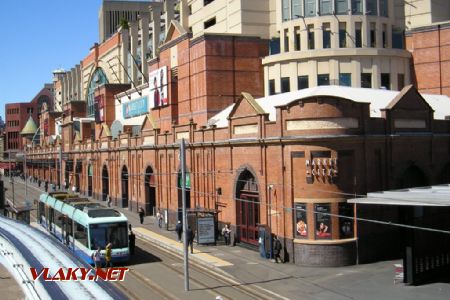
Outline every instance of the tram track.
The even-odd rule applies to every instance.
[[[246,283],[240,282],[233,278],[227,277],[224,275],[197,264],[189,264],[190,271],[195,270],[196,272],[208,277],[221,285],[210,286],[206,285],[199,279],[193,276],[189,277],[190,282],[194,283],[201,288],[196,289],[213,290],[213,296],[221,296],[225,299],[235,299],[237,295],[229,295],[233,290],[237,291],[248,297],[250,299],[273,300],[275,296],[271,295],[264,295],[264,291],[246,286]],[[168,256],[176,260],[180,260],[182,256],[171,252],[169,252],[160,246],[152,244],[148,241],[141,239],[138,240],[146,245],[147,251],[155,255]],[[184,276],[184,272],[175,266],[176,265],[166,260],[162,260],[162,264],[169,269],[181,276]],[[222,288],[224,291],[217,291]],[[153,250],[157,248],[157,253]],[[226,291],[227,288],[231,290]]]

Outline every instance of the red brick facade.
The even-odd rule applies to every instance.
[[[427,27],[415,29],[415,30],[406,34],[406,48],[412,53],[413,57],[412,67],[415,80],[415,84],[421,93],[426,93],[441,94],[450,96],[450,23],[439,25],[435,25]]]

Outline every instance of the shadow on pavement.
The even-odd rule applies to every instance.
[[[161,262],[162,260],[158,257],[144,250],[138,246],[136,246],[134,255],[132,255],[130,260],[127,264],[127,266],[144,264],[147,263]]]

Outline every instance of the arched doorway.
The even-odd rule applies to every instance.
[[[145,171],[145,177],[144,181],[145,189],[145,211],[147,215],[153,215],[155,214],[156,204],[156,190],[154,182],[154,177],[152,167],[148,166]]]
[[[107,167],[104,165],[102,171],[102,200],[106,202],[106,198],[109,193],[109,176]],[[92,182],[92,176],[90,176],[91,180]]]
[[[93,166],[90,164],[88,167],[87,177],[88,179],[88,196],[90,197],[92,196],[93,188],[92,186],[93,182]],[[107,166],[103,167],[106,168],[106,167]],[[107,171],[106,172],[107,174]]]
[[[424,186],[428,186],[429,182],[426,176],[422,170],[418,167],[415,165],[411,165],[407,168],[406,168],[402,175],[399,179],[397,184],[397,188],[402,188],[400,189],[407,188]]]
[[[178,199],[178,220],[182,220],[182,178],[181,174],[182,175],[181,171],[179,171],[177,178]],[[191,208],[190,189],[191,185],[190,180],[190,175],[187,171],[186,174],[186,180],[185,184],[186,192],[186,207],[187,209]]]
[[[122,192],[122,207],[128,207],[128,171],[126,166],[123,166],[121,174]]]
[[[260,222],[260,203],[258,187],[255,177],[248,169],[244,169],[238,177],[236,184],[236,216],[238,233],[241,241],[249,244],[258,245],[258,228],[257,226]]]

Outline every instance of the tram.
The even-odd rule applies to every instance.
[[[63,192],[42,193],[37,204],[38,222],[51,234],[68,247],[79,257],[88,263],[94,265],[91,255],[99,247],[104,250],[108,243],[112,243],[112,262],[127,262],[129,258],[128,231],[128,220],[121,212],[90,201],[86,198],[81,198],[76,195]]]

